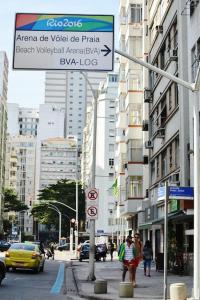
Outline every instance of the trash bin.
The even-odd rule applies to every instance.
[[[175,283],[170,285],[170,299],[173,300],[186,300],[187,298],[187,291],[185,283]]]

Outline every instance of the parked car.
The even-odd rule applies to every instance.
[[[5,261],[0,260],[0,286],[2,281],[5,277],[6,273],[6,266],[4,262]]]
[[[84,259],[89,259],[89,256],[90,246],[87,242],[85,245],[84,243],[81,247],[79,254],[79,261],[82,261]],[[95,258],[97,262],[98,260],[99,262],[100,258],[99,252],[96,251],[96,245],[95,248]]]
[[[66,250],[70,250],[70,243],[66,243],[57,247],[57,250],[61,251]],[[75,243],[73,243],[73,250],[75,250]]]
[[[3,240],[1,240],[0,243],[0,250],[1,252],[6,251],[10,248],[11,244],[10,243]]]
[[[30,243],[13,243],[6,253],[5,258],[6,269],[9,271],[10,268],[14,269],[14,270],[18,268],[23,269],[31,269],[38,274],[41,270],[42,273],[44,269],[45,256],[40,250],[38,245]]]

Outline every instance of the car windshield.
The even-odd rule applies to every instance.
[[[36,247],[34,246],[36,245],[30,244],[17,243],[12,245],[11,245],[10,249],[21,250],[34,251]]]

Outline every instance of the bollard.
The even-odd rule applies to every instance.
[[[134,291],[133,286],[131,282],[120,282],[119,289],[119,297],[122,298],[133,298],[134,296]]]
[[[187,298],[187,291],[185,283],[175,283],[170,285],[170,299],[173,300],[186,300]]]
[[[94,293],[97,294],[103,294],[107,293],[107,281],[105,280],[96,280],[94,284]]]

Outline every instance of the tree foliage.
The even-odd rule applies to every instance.
[[[65,180],[59,180],[56,184],[52,184],[45,188],[39,191],[38,200],[39,198],[40,203],[32,209],[32,213],[35,218],[37,218],[40,223],[45,224],[50,227],[54,226],[58,229],[58,217],[55,217],[59,214],[53,210],[48,208],[48,204],[50,201],[61,211],[63,218],[61,218],[66,220],[65,225],[68,224],[67,227],[68,227],[67,231],[69,231],[69,219],[75,218],[75,212],[72,210],[58,203],[53,203],[55,200],[63,203],[75,209],[76,209],[76,181],[64,179]],[[85,217],[85,194],[83,190],[82,191],[82,186],[80,182],[78,182],[78,204],[79,230],[83,229],[84,225]]]
[[[10,188],[6,188],[4,191],[4,210],[5,212],[12,211],[18,212],[23,210],[27,210],[28,208],[28,206],[19,200],[17,195],[15,191],[14,190]]]

